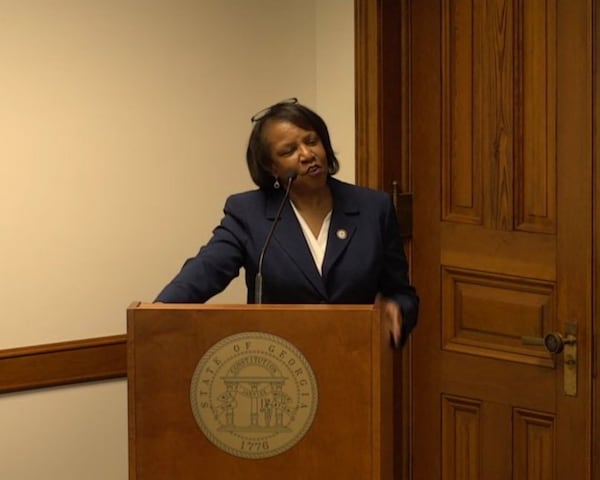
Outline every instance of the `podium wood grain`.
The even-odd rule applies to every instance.
[[[142,480],[189,479],[205,478],[257,480],[267,478],[284,478],[298,480],[338,479],[368,480],[391,479],[393,446],[392,353],[387,335],[382,329],[378,310],[371,306],[207,305],[133,304],[128,310],[128,347],[130,479]],[[279,455],[262,459],[239,458],[218,448],[207,439],[196,423],[190,403],[190,385],[195,368],[203,355],[220,339],[243,332],[264,332],[284,338],[302,353],[315,373],[318,391],[318,407],[312,426],[297,444]]]

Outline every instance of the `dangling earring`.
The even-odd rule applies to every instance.
[[[278,179],[279,178],[275,177],[274,176],[275,180],[273,184],[273,188],[275,189],[279,189],[280,188],[280,184]]]

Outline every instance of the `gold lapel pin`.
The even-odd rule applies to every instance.
[[[336,233],[337,238],[338,238],[341,240],[343,240],[347,238],[347,231],[344,229],[338,229]]]

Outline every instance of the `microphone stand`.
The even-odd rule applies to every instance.
[[[263,278],[262,273],[262,266],[265,254],[268,246],[274,233],[276,226],[280,219],[281,213],[287,199],[288,199],[292,184],[298,173],[293,171],[288,174],[288,180],[284,197],[280,204],[274,221],[261,252],[258,263],[257,273],[255,279],[255,304],[262,304],[262,282]]]

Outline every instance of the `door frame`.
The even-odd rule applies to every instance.
[[[600,7],[595,0],[592,5],[593,16],[592,23],[592,103],[592,164],[593,186],[592,197],[593,213],[592,248],[593,270],[592,283],[593,287],[592,310],[592,425],[592,477],[595,478],[600,472],[600,424],[600,385],[597,377],[598,367],[600,363],[600,324],[598,320],[598,313],[600,309],[600,195],[596,194],[600,191],[600,133],[599,129],[600,115],[600,73],[598,69],[600,65]]]
[[[410,147],[410,49],[410,12],[412,0],[355,0],[355,68],[356,140],[356,182],[360,185],[391,192],[391,180],[397,180],[400,192],[411,192]],[[596,374],[600,361],[600,329],[596,320],[600,306],[600,195],[595,194],[600,191],[600,130],[598,126],[600,114],[600,7],[597,1],[592,3],[592,46],[593,64],[592,93],[593,102],[592,123],[593,226],[592,241],[593,248],[592,349],[592,479],[600,473],[600,387]],[[410,479],[412,447],[410,440],[412,428],[410,346],[410,342],[399,360],[396,376],[396,429],[397,433],[396,478]],[[407,253],[410,260],[410,240],[407,245]],[[398,135],[394,132],[408,132],[404,135]]]
[[[409,87],[410,72],[409,25],[410,0],[355,0],[355,44],[356,184],[390,192],[407,193],[412,191],[409,155],[409,135],[397,135],[396,131],[409,131],[410,96]],[[396,356],[394,368],[395,435],[394,478],[412,479],[411,467],[412,445],[410,440],[412,435],[411,345],[410,339],[400,355]],[[411,254],[411,238],[405,240],[405,249],[410,264]],[[386,62],[387,58],[397,58],[397,52],[401,52],[400,61]],[[396,28],[400,21],[401,29]]]

